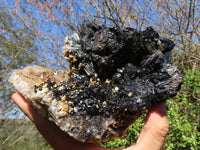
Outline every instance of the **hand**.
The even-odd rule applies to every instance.
[[[39,131],[50,145],[56,150],[110,150],[110,149],[102,147],[96,144],[81,143],[81,142],[75,140],[71,137],[66,134],[62,131],[52,122],[47,119],[40,116],[25,99],[23,96],[18,93],[14,93],[12,97],[13,100],[18,106],[30,119],[36,126]],[[147,115],[145,122],[145,124],[135,145],[131,146],[127,148],[123,150],[160,150],[162,147],[169,129],[169,125],[166,116],[166,104],[164,103],[160,103],[162,104],[157,104],[153,106],[152,106]],[[120,149],[116,149],[114,150],[118,150]]]

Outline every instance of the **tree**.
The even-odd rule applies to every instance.
[[[102,22],[106,24],[114,24],[121,27],[126,26],[130,26],[134,27],[138,29],[143,29],[148,26],[152,26],[164,36],[173,39],[176,43],[176,60],[183,69],[185,65],[194,66],[196,65],[199,66],[200,58],[198,50],[199,50],[200,31],[199,30],[200,23],[199,16],[199,11],[200,5],[197,0],[191,0],[187,1],[179,0],[145,0],[141,1],[137,0],[101,0],[103,1],[96,0],[92,1],[90,0],[82,1],[84,0],[76,1],[72,0],[66,1],[50,0],[52,1],[36,1],[30,0],[26,2],[22,1],[19,3],[24,2],[24,5],[34,7],[38,9],[36,13],[43,17],[44,20],[49,24],[53,23],[62,34],[60,34],[61,37],[65,36],[72,31],[76,30],[76,24],[80,22],[84,19],[92,19],[100,23]],[[66,32],[61,32],[63,30]],[[32,14],[31,10],[29,10]]]
[[[190,0],[186,1],[182,0],[77,0],[51,0],[47,1],[43,0],[13,0],[9,1],[4,1],[8,16],[5,20],[6,24],[1,23],[0,40],[5,46],[5,42],[14,44],[7,45],[6,49],[10,49],[10,55],[2,54],[9,50],[0,52],[1,58],[6,58],[6,60],[0,62],[0,69],[2,73],[0,77],[0,81],[4,82],[6,78],[1,78],[8,75],[11,69],[18,68],[25,65],[21,60],[25,60],[31,55],[37,56],[37,64],[58,68],[67,68],[67,62],[63,59],[62,52],[63,41],[66,36],[71,34],[77,29],[76,25],[85,19],[91,19],[99,23],[104,23],[108,25],[115,25],[121,27],[130,26],[142,30],[148,26],[152,26],[156,30],[163,36],[173,40],[177,44],[173,53],[174,63],[182,70],[184,77],[184,83],[178,96],[168,103],[170,120],[172,125],[179,123],[179,127],[174,126],[173,130],[168,137],[165,147],[167,150],[167,146],[178,149],[190,149],[194,148],[198,149],[200,147],[197,139],[199,139],[199,123],[200,119],[199,112],[200,87],[199,83],[200,63],[200,4],[199,0]],[[185,130],[181,135],[174,132],[180,132],[187,123],[190,130],[187,135]],[[126,146],[123,141],[130,144],[136,139],[126,138],[121,141],[122,146]],[[137,135],[139,130],[131,128],[134,129],[129,132],[131,136]],[[184,120],[177,122],[175,118],[181,118]],[[18,57],[11,59],[11,53]],[[10,69],[7,72],[5,68],[8,64]],[[195,141],[192,141],[192,136],[195,137]],[[10,40],[12,36],[16,40]],[[137,125],[140,126],[141,119]],[[16,27],[11,26],[17,23]],[[183,110],[192,113],[185,113]],[[184,134],[188,137],[184,139]],[[191,140],[189,143],[185,139]],[[22,47],[23,43],[27,46]],[[1,102],[5,99],[0,98]],[[118,138],[118,143],[121,143]],[[174,143],[181,143],[179,144],[173,144]]]
[[[19,19],[18,21],[17,18],[13,18],[13,17],[6,8],[5,6],[1,6],[0,9],[0,79],[1,83],[0,88],[0,113],[1,118],[6,116],[14,107],[13,103],[10,100],[11,95],[13,91],[7,81],[10,74],[13,69],[21,68],[22,67],[27,65],[30,64],[36,60],[35,54],[38,50],[34,43],[34,35],[29,28],[22,24],[24,22],[19,23]]]

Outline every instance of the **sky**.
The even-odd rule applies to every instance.
[[[24,16],[28,17],[25,20],[29,26],[37,31],[38,28],[38,39],[36,38],[34,42],[37,47],[38,45],[39,51],[34,54],[41,60],[37,62],[32,63],[32,65],[39,64],[46,65],[55,68],[62,68],[69,65],[68,64],[65,60],[63,64],[62,62],[62,48],[64,45],[64,37],[69,35],[73,32],[69,32],[69,28],[64,25],[57,24],[52,22],[45,19],[40,12],[40,9],[33,7],[33,5],[29,4],[30,5],[24,5],[25,6],[25,10],[33,16],[40,23],[32,25],[29,19],[30,19],[26,14],[25,12],[21,11],[17,11],[18,15],[24,17]],[[147,20],[153,21],[162,16],[156,15],[155,15],[153,11],[156,7],[153,2],[156,0],[154,0],[149,2],[148,5],[148,10],[144,10],[141,6],[144,4],[143,1],[138,1],[138,5],[134,6],[140,8],[138,12],[138,13],[142,18],[143,12],[147,11],[148,13],[145,14]],[[75,1],[75,5],[77,6],[77,10],[76,8],[77,13],[84,13],[86,12],[83,12],[88,10],[95,13],[95,9],[90,8],[86,8],[85,9],[83,5],[81,5],[84,1],[82,0],[80,1]],[[4,1],[6,6],[10,7],[14,12],[16,6],[12,4],[17,1],[16,0],[0,0],[0,4],[1,6],[3,1]],[[68,18],[65,16],[55,8],[54,9],[57,13],[57,17],[55,20],[63,19],[65,22]],[[195,0],[196,4],[197,14],[195,15],[199,16],[199,11],[200,5],[199,0]],[[76,22],[79,22],[83,20],[83,18],[79,18],[76,14],[75,17],[70,19],[75,19]],[[53,54],[48,52],[48,50],[53,50],[51,49],[55,50],[52,52],[58,53],[61,57],[57,57]],[[16,19],[15,27],[21,27],[22,23]],[[132,19],[131,26],[136,26],[136,25]],[[21,0],[21,5],[23,6],[25,0]],[[64,7],[66,1],[67,4],[67,0],[60,6]],[[164,25],[162,26],[161,24],[160,28],[164,27]],[[61,62],[57,60],[61,58]],[[198,42],[200,42],[198,40],[194,39]],[[149,23],[148,25],[153,25]],[[70,7],[67,8],[70,9]],[[176,5],[178,4],[173,4]],[[155,22],[158,23],[160,22]]]

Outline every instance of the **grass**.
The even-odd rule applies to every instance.
[[[0,150],[53,150],[46,142],[43,138],[39,133],[35,127],[29,120],[23,119],[10,119],[6,120],[0,120]]]

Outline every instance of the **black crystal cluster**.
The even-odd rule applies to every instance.
[[[66,94],[67,100],[74,102],[81,114],[88,113],[94,115],[103,112],[103,114],[116,113],[120,113],[125,110],[129,113],[133,114],[143,107],[147,108],[154,102],[161,102],[176,95],[180,87],[182,80],[181,75],[177,68],[172,65],[172,59],[170,51],[172,50],[175,44],[170,39],[161,38],[157,32],[150,27],[143,31],[138,31],[132,28],[127,28],[121,29],[114,26],[112,27],[108,27],[104,25],[98,25],[91,21],[87,20],[78,25],[78,39],[72,38],[66,42],[72,43],[75,39],[75,45],[69,45],[64,54],[70,64],[71,72],[71,78],[66,85],[64,94]],[[104,108],[103,103],[108,105]],[[54,91],[54,93],[58,93],[58,91]],[[76,85],[71,87],[70,85]]]
[[[90,124],[86,119],[85,123],[79,123],[85,127],[81,127],[84,132],[80,131],[80,134],[74,134],[74,129],[69,127],[65,130],[81,141],[101,141],[108,140],[121,135],[134,120],[154,103],[162,102],[176,95],[180,88],[182,81],[182,76],[179,70],[173,65],[171,51],[175,45],[171,40],[160,37],[158,33],[153,28],[149,27],[143,31],[139,31],[130,27],[121,29],[115,26],[109,27],[105,25],[99,25],[91,21],[87,20],[78,25],[78,32],[66,38],[64,50],[64,57],[68,60],[70,67],[69,80],[58,83],[54,83],[48,80],[41,85],[35,87],[35,93],[43,89],[40,87],[46,85],[49,91],[53,92],[54,99],[57,101],[64,101],[67,105],[67,116],[80,116],[73,120],[75,125],[80,119],[88,115],[91,119],[95,116],[101,116],[99,120],[95,120],[99,117],[90,120]],[[102,125],[101,120],[105,122],[106,118],[109,119],[113,117],[116,122],[112,124],[112,128],[110,125],[105,130],[105,135],[100,134],[96,136],[96,127],[102,130],[106,127],[94,123],[98,122]],[[91,127],[91,132],[86,133],[86,129]]]

